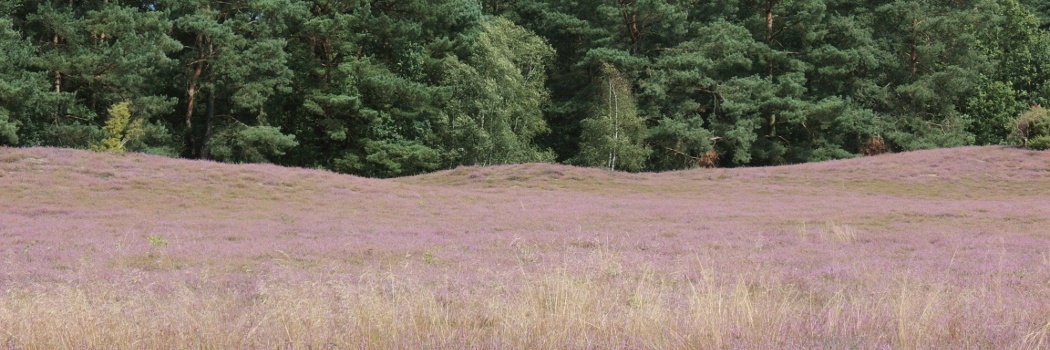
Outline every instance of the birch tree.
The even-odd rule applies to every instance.
[[[635,99],[629,84],[620,71],[610,64],[601,64],[596,84],[600,88],[596,89],[594,109],[591,116],[581,122],[582,133],[580,143],[580,152],[576,159],[577,164],[589,166],[604,167],[613,170],[641,171],[651,151],[644,143],[646,127],[644,118],[638,115]]]

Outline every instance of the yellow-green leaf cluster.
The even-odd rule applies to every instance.
[[[141,118],[132,121],[131,103],[126,101],[112,106],[108,111],[109,117],[103,130],[106,136],[99,144],[92,146],[92,150],[103,152],[125,153],[126,149],[125,145],[131,140],[140,137],[144,135],[143,121]]]

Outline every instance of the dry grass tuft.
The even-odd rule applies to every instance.
[[[829,236],[833,239],[838,242],[847,243],[851,243],[855,242],[857,237],[856,232],[854,228],[848,225],[844,225],[833,222],[828,222],[826,231]]]
[[[840,224],[834,221],[827,221],[823,228],[818,228],[817,231],[820,238],[824,240],[828,240],[841,243],[854,243],[857,239],[856,229],[850,225]],[[806,241],[810,239],[810,234],[807,221],[800,221],[796,223],[796,231],[800,241]]]

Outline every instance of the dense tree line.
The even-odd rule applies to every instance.
[[[1009,142],[1018,117],[1050,102],[1050,8],[1041,2],[1020,0],[166,0],[11,0],[0,3],[0,144],[54,146],[136,151],[235,162],[271,162],[379,177],[406,175],[460,166],[552,161],[634,171],[679,169],[700,166],[768,165],[833,159],[886,151]]]

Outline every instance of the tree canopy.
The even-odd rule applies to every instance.
[[[1050,104],[1050,6],[1031,0],[571,0],[137,0],[17,0],[0,3],[0,145],[114,149],[234,162],[270,162],[378,177],[409,175],[461,166],[554,161],[632,171],[659,171],[694,167],[770,165],[844,158],[870,153],[871,146],[898,151],[975,144],[1006,144],[1016,135],[1016,120],[1036,106]]]

